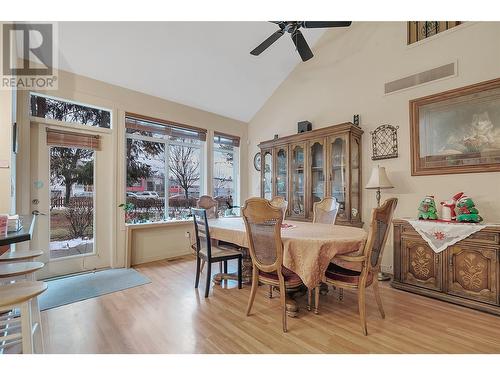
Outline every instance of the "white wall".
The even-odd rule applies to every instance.
[[[344,33],[333,30],[326,33],[313,50],[315,55],[313,59],[298,66],[274,93],[249,124],[249,195],[259,195],[259,176],[252,165],[253,156],[258,150],[257,146],[260,141],[271,139],[275,133],[283,136],[296,133],[297,121],[308,120],[313,123],[313,129],[352,120],[353,114],[361,114],[361,128],[365,131],[363,138],[363,185],[367,183],[372,166],[379,164],[386,167],[396,188],[382,193],[382,199],[391,196],[400,198],[395,217],[415,216],[419,200],[427,194],[435,195],[437,201],[448,198],[458,191],[464,191],[474,199],[483,217],[489,222],[500,222],[500,173],[477,173],[411,177],[408,100],[487,80],[500,77],[500,23],[468,23],[411,46],[406,45],[407,30],[405,22],[355,22]],[[458,62],[458,76],[384,96],[384,83],[435,67],[451,62]],[[399,158],[375,162],[371,160],[371,138],[369,132],[384,123],[398,125]],[[370,209],[376,205],[375,192],[364,190],[363,195],[363,221],[368,221]],[[392,265],[392,243],[389,243],[384,254],[383,267],[388,270]]]

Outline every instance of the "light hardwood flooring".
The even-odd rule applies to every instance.
[[[203,298],[204,276],[200,282],[200,290],[194,290],[194,257],[169,261],[161,261],[138,266],[137,270],[151,279],[152,283],[42,312],[46,353],[500,353],[500,317],[393,289],[385,282],[381,283],[381,294],[386,313],[386,320],[380,319],[371,288],[367,292],[367,307],[368,337],[363,336],[359,325],[356,294],[345,289],[343,301],[338,301],[337,293],[330,290],[327,296],[321,296],[319,316],[305,310],[305,296],[299,299],[301,310],[298,318],[289,318],[288,333],[283,333],[281,327],[279,298],[268,299],[266,286],[259,287],[251,317],[244,316],[250,289],[246,284],[240,291],[234,282],[212,288],[208,299]]]

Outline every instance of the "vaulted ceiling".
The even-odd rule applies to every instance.
[[[250,55],[250,51],[277,29],[276,25],[266,22],[60,22],[59,27],[59,68],[68,71],[236,119],[248,122],[298,63],[302,64],[290,37],[283,37],[258,57]],[[314,45],[323,33],[324,29],[310,29],[302,31],[314,53]]]

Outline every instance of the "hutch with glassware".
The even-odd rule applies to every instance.
[[[296,220],[313,220],[313,204],[328,196],[334,196],[340,205],[336,223],[344,225],[362,226],[361,213],[361,138],[363,131],[351,123],[344,123],[336,125],[267,141],[258,144],[261,151],[261,197],[271,199],[275,196],[281,196],[288,201],[287,219]]]

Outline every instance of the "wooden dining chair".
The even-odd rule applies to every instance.
[[[377,275],[380,270],[380,265],[393,214],[398,202],[397,198],[390,198],[381,206],[372,210],[370,226],[367,240],[363,249],[363,252],[359,255],[337,255],[330,264],[325,274],[324,281],[328,284],[340,288],[346,288],[358,290],[358,304],[361,326],[363,334],[367,335],[365,296],[365,289],[372,285],[376,301],[381,316],[384,320],[385,316],[379,291]]]
[[[313,203],[313,223],[335,224],[335,222],[338,211],[340,205],[339,204],[334,197],[325,197],[321,201]]]
[[[198,288],[201,269],[201,261],[206,262],[207,266],[206,276],[205,297],[206,299],[208,297],[211,280],[211,263],[224,262],[225,271],[227,271],[227,261],[235,259],[238,261],[238,288],[242,289],[242,253],[233,248],[212,244],[207,217],[207,213],[205,209],[198,209],[192,208],[196,238],[196,271],[195,288]]]
[[[278,208],[282,210],[283,219],[285,218],[287,209],[288,207],[288,203],[283,197],[279,196],[275,196],[270,202],[271,206]]]
[[[242,211],[249,243],[249,250],[253,265],[252,278],[252,287],[247,307],[246,316],[250,315],[251,310],[259,283],[279,288],[282,317],[283,332],[287,332],[286,299],[286,288],[296,288],[303,284],[299,276],[290,270],[283,266],[283,245],[281,237],[281,226],[283,218],[283,214],[281,208],[273,207],[268,200],[261,198],[251,198],[246,201]]]
[[[212,197],[208,195],[202,195],[197,201],[197,208],[201,208],[206,210],[208,219],[218,218],[218,201]],[[196,242],[191,240],[191,247],[196,255]],[[200,272],[204,272],[203,271],[205,265],[205,261],[202,261],[201,266]],[[220,272],[223,272],[222,261],[219,265]]]
[[[218,201],[212,197],[208,195],[202,195],[197,201],[197,208],[201,208],[206,210],[207,212],[207,218],[210,219],[214,218],[218,218]]]

